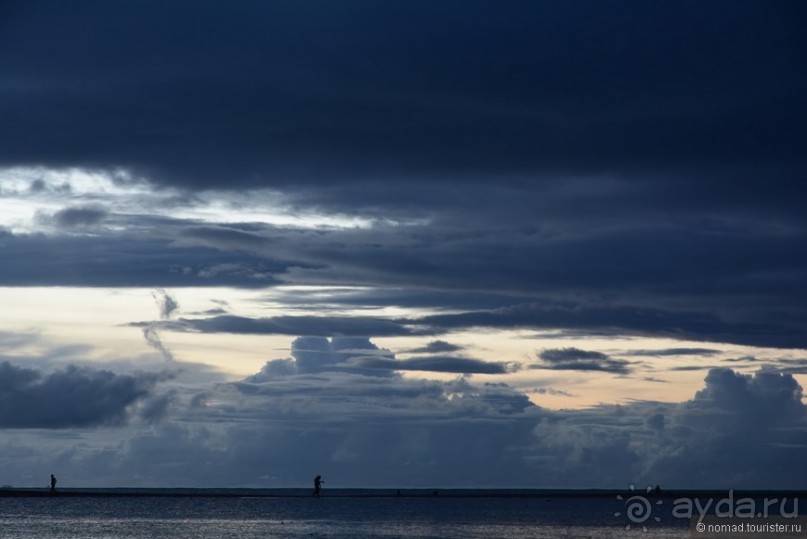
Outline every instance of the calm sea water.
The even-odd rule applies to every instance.
[[[653,523],[646,533],[635,529],[625,532],[625,521],[613,515],[623,507],[617,500],[593,499],[402,497],[324,497],[317,499],[306,497],[272,498],[248,497],[209,498],[157,497],[110,498],[96,497],[57,497],[50,498],[0,498],[0,537],[22,539],[117,539],[122,538],[147,539],[185,538],[189,539],[346,538],[501,538],[505,539],[536,538],[622,538],[631,536],[649,538],[690,537],[685,522]]]

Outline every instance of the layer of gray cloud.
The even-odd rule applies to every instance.
[[[102,221],[106,216],[108,212],[103,207],[93,206],[85,206],[81,207],[73,207],[65,208],[56,212],[52,217],[55,223],[59,226],[68,228],[94,225]]]
[[[199,318],[195,319],[181,318],[176,321],[159,323],[159,327],[177,331],[194,331],[209,333],[258,334],[340,336],[360,336],[364,335],[385,336],[395,336],[416,335],[422,333],[398,322],[377,317],[345,316],[279,316],[263,318],[253,318],[231,315],[222,315],[208,318]]]
[[[577,348],[569,347],[567,348],[542,350],[537,356],[541,363],[529,365],[531,369],[566,370],[577,371],[594,371],[624,374],[631,372],[630,362],[624,360],[612,358],[602,352],[581,350]]]
[[[703,388],[690,399],[678,404],[641,401],[554,412],[542,409],[505,384],[475,384],[465,378],[440,382],[322,369],[309,364],[306,372],[265,373],[241,382],[212,386],[195,394],[187,392],[159,394],[139,408],[143,421],[160,420],[151,430],[127,431],[121,441],[112,444],[92,433],[81,434],[83,450],[55,439],[46,444],[66,473],[87,485],[124,484],[135,486],[307,486],[313,468],[340,486],[416,487],[453,486],[587,487],[624,488],[630,484],[660,484],[665,488],[797,488],[807,477],[800,464],[807,442],[807,423],[800,385],[790,375],[764,369],[747,376],[728,369],[713,369],[706,374]],[[27,471],[40,469],[43,448],[31,444],[29,434],[22,434],[0,446],[0,460],[11,482],[19,482]],[[304,339],[298,343],[301,353],[321,352],[324,343]],[[320,368],[334,360],[318,358]]]
[[[165,232],[155,235],[155,229],[142,230],[138,228],[126,234],[107,233],[91,236],[74,236],[68,237],[38,234],[33,235],[15,234],[0,227],[0,240],[4,250],[5,262],[0,269],[0,282],[6,286],[45,286],[132,287],[219,286],[264,287],[277,282],[271,274],[283,272],[284,264],[248,255],[218,252],[209,248],[193,247],[178,249],[171,246],[174,238]],[[39,258],[48,260],[48,264],[33,264]]]
[[[212,333],[296,335],[303,334],[327,336],[338,335],[412,336],[423,335],[441,335],[452,331],[480,328],[513,329],[548,329],[563,328],[605,335],[617,335],[628,334],[690,340],[725,342],[748,345],[790,348],[807,346],[798,322],[789,319],[786,326],[779,326],[767,320],[758,322],[737,322],[725,319],[707,311],[682,311],[604,303],[593,306],[566,301],[546,300],[540,303],[535,302],[516,304],[502,308],[404,318],[390,318],[336,315],[326,316],[279,316],[263,318],[253,318],[231,315],[212,316],[205,318],[181,318],[175,321],[158,323],[158,327],[170,330]],[[671,349],[685,355],[692,355],[697,350],[699,355],[708,355],[706,349]],[[650,354],[670,355],[669,350]]]
[[[631,6],[618,14],[598,1],[579,4],[512,3],[494,10],[485,2],[451,2],[438,9],[423,3],[376,6],[314,2],[281,8],[274,4],[193,6],[194,21],[187,21],[184,5],[149,2],[110,6],[100,1],[35,8],[26,2],[4,2],[2,71],[11,82],[0,90],[0,165],[105,171],[117,185],[146,183],[151,189],[129,208],[111,209],[101,192],[90,201],[71,200],[50,216],[59,230],[26,235],[0,231],[5,256],[0,285],[272,287],[276,283],[368,286],[371,291],[335,302],[396,303],[443,309],[462,305],[467,326],[486,319],[495,325],[597,331],[616,331],[779,347],[804,347],[807,261],[801,191],[807,168],[804,156],[807,82],[801,68],[800,2],[721,3],[717,10],[692,2]],[[264,187],[289,210],[371,220],[370,229],[298,230],[238,222],[237,209]],[[195,207],[211,189],[233,210],[231,223],[214,225],[149,215],[154,208]],[[488,313],[536,302],[572,306],[517,320]],[[33,178],[24,196],[70,196],[70,182]],[[41,255],[50,265],[29,264]],[[580,28],[580,17],[598,22]],[[449,316],[427,322],[450,324]]]
[[[432,356],[418,357],[397,360],[374,357],[356,357],[351,360],[350,365],[371,369],[403,371],[425,371],[468,374],[503,374],[511,371],[505,363],[499,362],[492,362],[458,356],[436,355]]]
[[[150,2],[122,5],[89,2],[37,9],[26,2],[4,3],[4,54],[0,67],[14,83],[3,87],[5,141],[0,163],[98,167],[128,167],[162,182],[195,187],[217,187],[225,176],[232,186],[301,183],[330,185],[358,178],[404,178],[426,184],[434,177],[531,178],[536,172],[590,176],[615,173],[641,179],[650,169],[665,188],[673,171],[692,178],[674,195],[698,193],[713,202],[721,193],[727,204],[764,204],[772,199],[770,192],[751,197],[748,187],[756,173],[739,174],[734,192],[723,194],[721,175],[757,166],[779,171],[767,184],[791,191],[794,177],[803,172],[803,77],[799,77],[799,3],[789,2],[743,5],[725,2],[716,10],[691,2],[626,6],[624,17],[598,1],[575,4],[514,3],[495,9],[485,2],[451,2],[441,5],[307,2],[303,5],[196,6],[192,22],[186,18],[187,5]],[[368,180],[364,204],[382,193]],[[414,189],[401,202],[428,200]],[[580,26],[580,19],[598,22]]]
[[[200,244],[198,227],[190,244],[185,231],[191,225],[181,221],[161,221],[162,234],[173,241],[146,240],[127,234],[99,238],[23,236],[8,233],[2,238],[8,255],[0,273],[1,282],[14,285],[181,286],[231,285],[261,288],[283,283],[364,285],[364,292],[337,292],[318,303],[295,291],[280,299],[301,308],[336,311],[363,305],[452,309],[452,314],[438,314],[418,320],[378,320],[375,328],[358,329],[357,334],[412,334],[423,330],[434,335],[457,328],[480,327],[575,330],[617,334],[622,333],[789,348],[806,346],[800,313],[805,303],[799,284],[800,259],[784,242],[769,255],[771,279],[753,277],[768,270],[745,256],[730,263],[733,285],[726,285],[726,277],[713,269],[718,257],[723,265],[729,252],[716,252],[714,260],[703,259],[699,279],[715,283],[714,290],[699,290],[686,274],[678,275],[673,258],[685,259],[686,255],[665,255],[665,268],[643,266],[641,259],[620,267],[591,266],[600,252],[575,240],[512,242],[507,251],[493,245],[494,238],[469,237],[461,249],[441,236],[439,227],[418,227],[393,230],[312,232],[253,226],[246,244],[240,238],[245,232],[233,229],[227,237],[207,234]],[[260,332],[260,324],[246,319],[222,317],[184,322],[185,326],[204,331]],[[312,318],[279,321],[274,331],[297,334],[353,332]],[[732,253],[772,249],[733,241]],[[49,257],[49,265],[30,266],[30,255],[41,252]],[[794,268],[791,278],[785,278],[773,267],[785,263]],[[532,261],[541,254],[555,266],[538,269]],[[546,249],[560,249],[559,256],[546,256]],[[407,244],[419,237],[417,249]],[[649,236],[643,249],[652,247]],[[686,247],[691,252],[698,239]],[[492,283],[490,275],[501,277]]]
[[[587,258],[600,256],[586,246],[565,246],[580,262],[549,255],[557,266],[539,271],[529,259],[549,247],[555,249],[565,242],[533,245],[514,243],[509,248],[519,255],[491,252],[492,245],[485,237],[472,240],[460,251],[440,252],[446,245],[435,228],[428,231],[429,244],[419,244],[417,251],[399,246],[401,238],[426,233],[426,229],[398,230],[398,239],[387,245],[391,232],[364,231],[299,232],[263,227],[263,242],[245,244],[211,236],[202,244],[189,244],[184,233],[187,223],[167,220],[159,225],[166,240],[144,239],[140,233],[94,237],[24,236],[0,232],[6,255],[0,278],[7,285],[162,286],[234,285],[251,287],[268,286],[282,282],[316,284],[329,282],[370,287],[361,295],[346,292],[343,304],[338,293],[328,300],[332,309],[350,307],[365,299],[368,305],[455,307],[454,313],[429,316],[419,322],[433,333],[464,327],[510,327],[622,332],[780,347],[807,347],[799,314],[805,305],[797,269],[802,263],[792,249],[768,257],[773,267],[785,263],[794,268],[792,277],[780,284],[781,272],[765,281],[751,275],[767,271],[756,262],[736,260],[731,263],[734,285],[727,288],[725,276],[708,269],[717,261],[703,260],[701,279],[714,280],[715,290],[703,291],[691,287],[690,278],[636,264],[643,274],[626,264],[621,272],[601,267],[580,272],[576,268],[589,266]],[[228,324],[236,331],[235,319],[225,318],[188,322],[211,329]],[[361,334],[411,333],[384,321],[385,327],[361,330]],[[288,334],[339,332],[338,328],[313,329],[289,328]],[[396,286],[401,291],[393,295],[372,292],[373,287]],[[29,260],[38,253],[49,258],[48,265],[32,265]],[[431,291],[419,289],[407,300],[407,288],[431,284]],[[737,253],[757,247],[738,243],[731,249]],[[490,274],[504,277],[505,286],[490,282]],[[304,299],[290,293],[286,299],[293,305]],[[330,246],[342,242],[339,254]],[[463,260],[473,260],[473,264],[454,265]],[[184,243],[172,243],[171,238],[183,238]],[[478,252],[488,252],[490,256],[479,257]],[[243,319],[244,330],[252,322]],[[620,300],[614,303],[613,294],[619,294]],[[457,286],[468,290],[460,295]]]
[[[121,375],[106,371],[72,366],[46,374],[36,370],[17,366],[7,362],[1,362],[0,370],[0,428],[36,428],[59,429],[121,424],[126,421],[128,415],[127,408],[148,395],[158,378],[155,374]]]
[[[638,356],[660,357],[669,356],[712,356],[720,353],[719,350],[707,348],[668,348],[664,349],[658,349],[634,350],[625,352],[625,355]]]
[[[406,350],[407,353],[412,354],[429,354],[452,353],[461,351],[464,347],[459,345],[440,340],[434,340],[436,341],[431,341],[424,346]]]
[[[11,434],[0,447],[5,483],[28,486],[45,462],[51,462],[77,486],[131,485],[136,486],[306,486],[313,468],[343,486],[415,487],[452,486],[595,487],[622,488],[631,483],[661,484],[666,488],[797,488],[806,478],[800,465],[807,442],[807,420],[801,387],[791,375],[768,368],[747,376],[725,368],[712,368],[705,376],[703,388],[686,401],[677,404],[640,401],[591,407],[583,410],[550,411],[530,403],[526,396],[503,383],[474,383],[464,376],[448,382],[417,380],[379,369],[362,369],[350,363],[356,357],[400,361],[365,337],[307,337],[294,340],[289,359],[269,361],[263,371],[241,382],[155,387],[160,374],[121,374],[85,367],[46,369],[0,363],[4,394],[2,427]],[[569,348],[544,351],[550,362],[603,358],[592,350]],[[37,342],[37,334],[1,334],[6,352]],[[535,394],[568,395],[566,388],[536,389]],[[779,361],[782,367],[799,364],[800,358]],[[64,432],[67,437],[43,437],[53,431]],[[54,363],[43,356],[34,365]],[[52,352],[65,357],[71,351]]]

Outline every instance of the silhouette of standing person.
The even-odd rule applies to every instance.
[[[312,494],[315,498],[320,496],[321,489],[321,485],[324,481],[321,477],[320,475],[319,475],[315,477],[314,482],[314,490]]]
[[[50,480],[50,492],[55,494],[56,490],[56,485],[57,481],[56,477],[52,474],[51,473]]]

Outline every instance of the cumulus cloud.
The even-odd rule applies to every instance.
[[[541,409],[505,384],[474,384],[462,378],[446,383],[391,378],[366,382],[367,377],[335,372],[324,376],[269,380],[239,387],[239,392],[257,400],[251,406],[260,407],[258,413],[273,425],[272,443],[293,444],[295,455],[305,461],[324,462],[330,474],[372,475],[371,484],[442,484],[458,486],[493,480],[528,486],[624,487],[632,482],[659,483],[669,488],[795,488],[807,475],[799,471],[800,453],[807,445],[807,428],[800,399],[801,390],[791,376],[763,370],[751,376],[717,368],[707,375],[704,388],[690,400],[679,404],[643,402],[553,412]],[[320,432],[313,447],[302,432],[280,434],[294,421],[301,421]],[[361,421],[363,428],[353,435],[317,424],[332,425],[339,420]],[[240,431],[239,436],[251,440],[255,459],[270,437],[260,443]],[[291,471],[307,477],[304,467],[289,463]],[[465,467],[475,470],[473,474],[459,473]],[[360,471],[360,466],[371,467],[374,472]],[[463,439],[463,451],[453,442]],[[407,479],[401,477],[400,470],[405,468]],[[760,411],[748,416],[752,407]],[[277,451],[272,454],[285,463]],[[285,472],[274,469],[282,478]]]
[[[263,382],[278,376],[298,374],[310,374],[333,371],[361,373],[378,376],[391,376],[391,372],[369,368],[353,364],[352,359],[356,357],[366,357],[383,358],[392,357],[391,352],[380,349],[366,337],[336,337],[330,338],[314,336],[297,337],[291,344],[291,358],[271,360],[262,368],[261,372],[246,379],[250,382]]]
[[[168,416],[170,406],[177,399],[176,390],[170,390],[158,395],[154,395],[149,398],[142,401],[137,411],[139,417],[144,421],[148,423],[155,424],[160,422]]]
[[[60,429],[74,427],[86,427],[123,424],[128,416],[128,407],[147,396],[157,381],[157,376],[152,374],[120,375],[107,371],[72,366],[47,374],[35,370],[16,366],[8,362],[1,362],[0,367],[0,428],[41,428]]]
[[[714,368],[706,375],[704,388],[691,399],[680,404],[645,402],[635,402],[619,406],[605,405],[584,410],[556,412],[536,424],[535,431],[544,442],[535,448],[552,468],[546,472],[554,476],[571,476],[588,484],[617,486],[628,477],[634,482],[681,488],[794,488],[807,477],[798,464],[798,454],[807,447],[807,424],[801,399],[801,389],[791,375],[762,370],[752,375],[744,375],[728,369]]]
[[[646,473],[663,481],[674,482],[685,476],[696,486],[731,487],[738,485],[754,488],[792,488],[806,477],[795,457],[806,448],[807,441],[807,426],[801,388],[792,375],[763,369],[752,375],[744,375],[726,368],[714,368],[705,377],[705,387],[691,400],[661,412],[661,417],[651,416],[647,421],[660,433],[653,446],[657,454],[647,459]]]
[[[625,488],[629,484],[661,484],[663,488],[798,488],[807,478],[801,464],[807,444],[807,424],[799,386],[790,375],[762,370],[750,376],[715,368],[706,375],[703,388],[684,403],[634,401],[619,405],[599,405],[580,410],[547,411],[531,403],[524,394],[503,383],[474,383],[465,377],[443,382],[400,377],[375,377],[356,372],[318,369],[309,363],[310,372],[284,376],[256,375],[241,382],[217,384],[199,392],[175,392],[141,400],[135,409],[142,419],[161,418],[159,424],[145,431],[129,431],[113,444],[93,432],[82,434],[82,450],[75,450],[75,441],[50,441],[47,450],[59,455],[61,468],[103,484],[120,483],[141,486],[183,484],[201,486],[307,486],[312,468],[346,486],[410,487],[503,485],[529,487]],[[14,443],[0,444],[0,464],[18,463],[9,474],[14,481],[23,470],[39,470],[43,448],[21,430]],[[325,353],[323,343],[300,341],[299,353]],[[14,377],[18,384],[36,384],[37,377],[23,372]],[[333,360],[310,357],[311,361],[326,365]],[[33,459],[19,457],[22,447]]]
[[[394,354],[387,350],[380,349],[366,337],[299,337],[293,341],[291,349],[291,358],[273,360],[266,363],[261,372],[246,380],[252,382],[263,382],[279,376],[295,374],[309,374],[325,372],[345,372],[375,376],[393,376],[396,371],[423,371],[468,374],[502,374],[511,372],[515,369],[514,365],[501,362],[491,362],[459,356],[441,355],[433,355],[403,359],[396,359]]]
[[[421,460],[440,463],[452,446],[428,426],[440,418],[483,418],[494,423],[487,428],[479,424],[462,435],[474,439],[499,435],[510,441],[484,451],[486,466],[475,464],[476,468],[493,467],[502,478],[528,477],[532,486],[622,487],[633,482],[660,483],[671,488],[736,488],[746,486],[783,488],[801,481],[788,473],[769,474],[771,469],[782,469],[781,459],[797,468],[800,456],[791,447],[807,448],[807,427],[801,389],[791,375],[763,369],[752,376],[721,368],[709,370],[702,389],[691,399],[680,404],[639,401],[621,405],[602,405],[583,410],[548,411],[531,404],[524,395],[505,384],[473,384],[463,377],[449,384],[396,378],[373,379],[360,372],[329,370],[337,365],[326,339],[302,339],[294,347],[308,358],[306,375],[297,370],[294,358],[268,363],[263,372],[237,385],[239,393],[263,403],[260,414],[275,423],[283,418],[309,421],[323,413],[322,421],[333,422],[335,413],[345,421],[361,421],[365,426],[362,444],[355,437],[347,447],[334,430],[329,460],[339,467],[360,461],[388,467],[387,460],[376,456],[393,442],[412,448],[397,428],[390,432],[383,427],[393,416],[397,425],[419,426],[419,444],[428,440],[427,449],[409,454],[413,475],[410,480],[443,477],[452,485],[452,475]],[[548,362],[608,361],[608,355],[573,348],[545,350]],[[382,354],[365,354],[379,362],[400,362]],[[543,394],[568,395],[565,391],[543,388]],[[518,421],[503,431],[505,416]],[[393,479],[386,470],[376,480]],[[687,462],[687,474],[680,474],[682,462]],[[497,450],[508,457],[491,457]],[[367,458],[372,444],[375,457]],[[722,463],[715,469],[715,458]]]
[[[747,421],[741,428],[752,428],[766,425],[770,426],[802,419],[805,411],[805,406],[802,402],[802,388],[791,374],[784,374],[774,370],[764,369],[757,372],[753,376],[740,374],[728,368],[715,368],[710,370],[705,379],[706,387],[695,395],[690,408],[698,410],[710,410],[729,411],[736,414],[737,418],[745,417]]]

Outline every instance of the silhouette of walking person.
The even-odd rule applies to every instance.
[[[321,484],[324,483],[320,475],[317,475],[314,480],[314,490],[312,494],[315,497],[320,497],[321,488]]]
[[[52,474],[51,473],[50,480],[50,490],[51,494],[56,492],[56,487],[57,481],[56,477]]]

